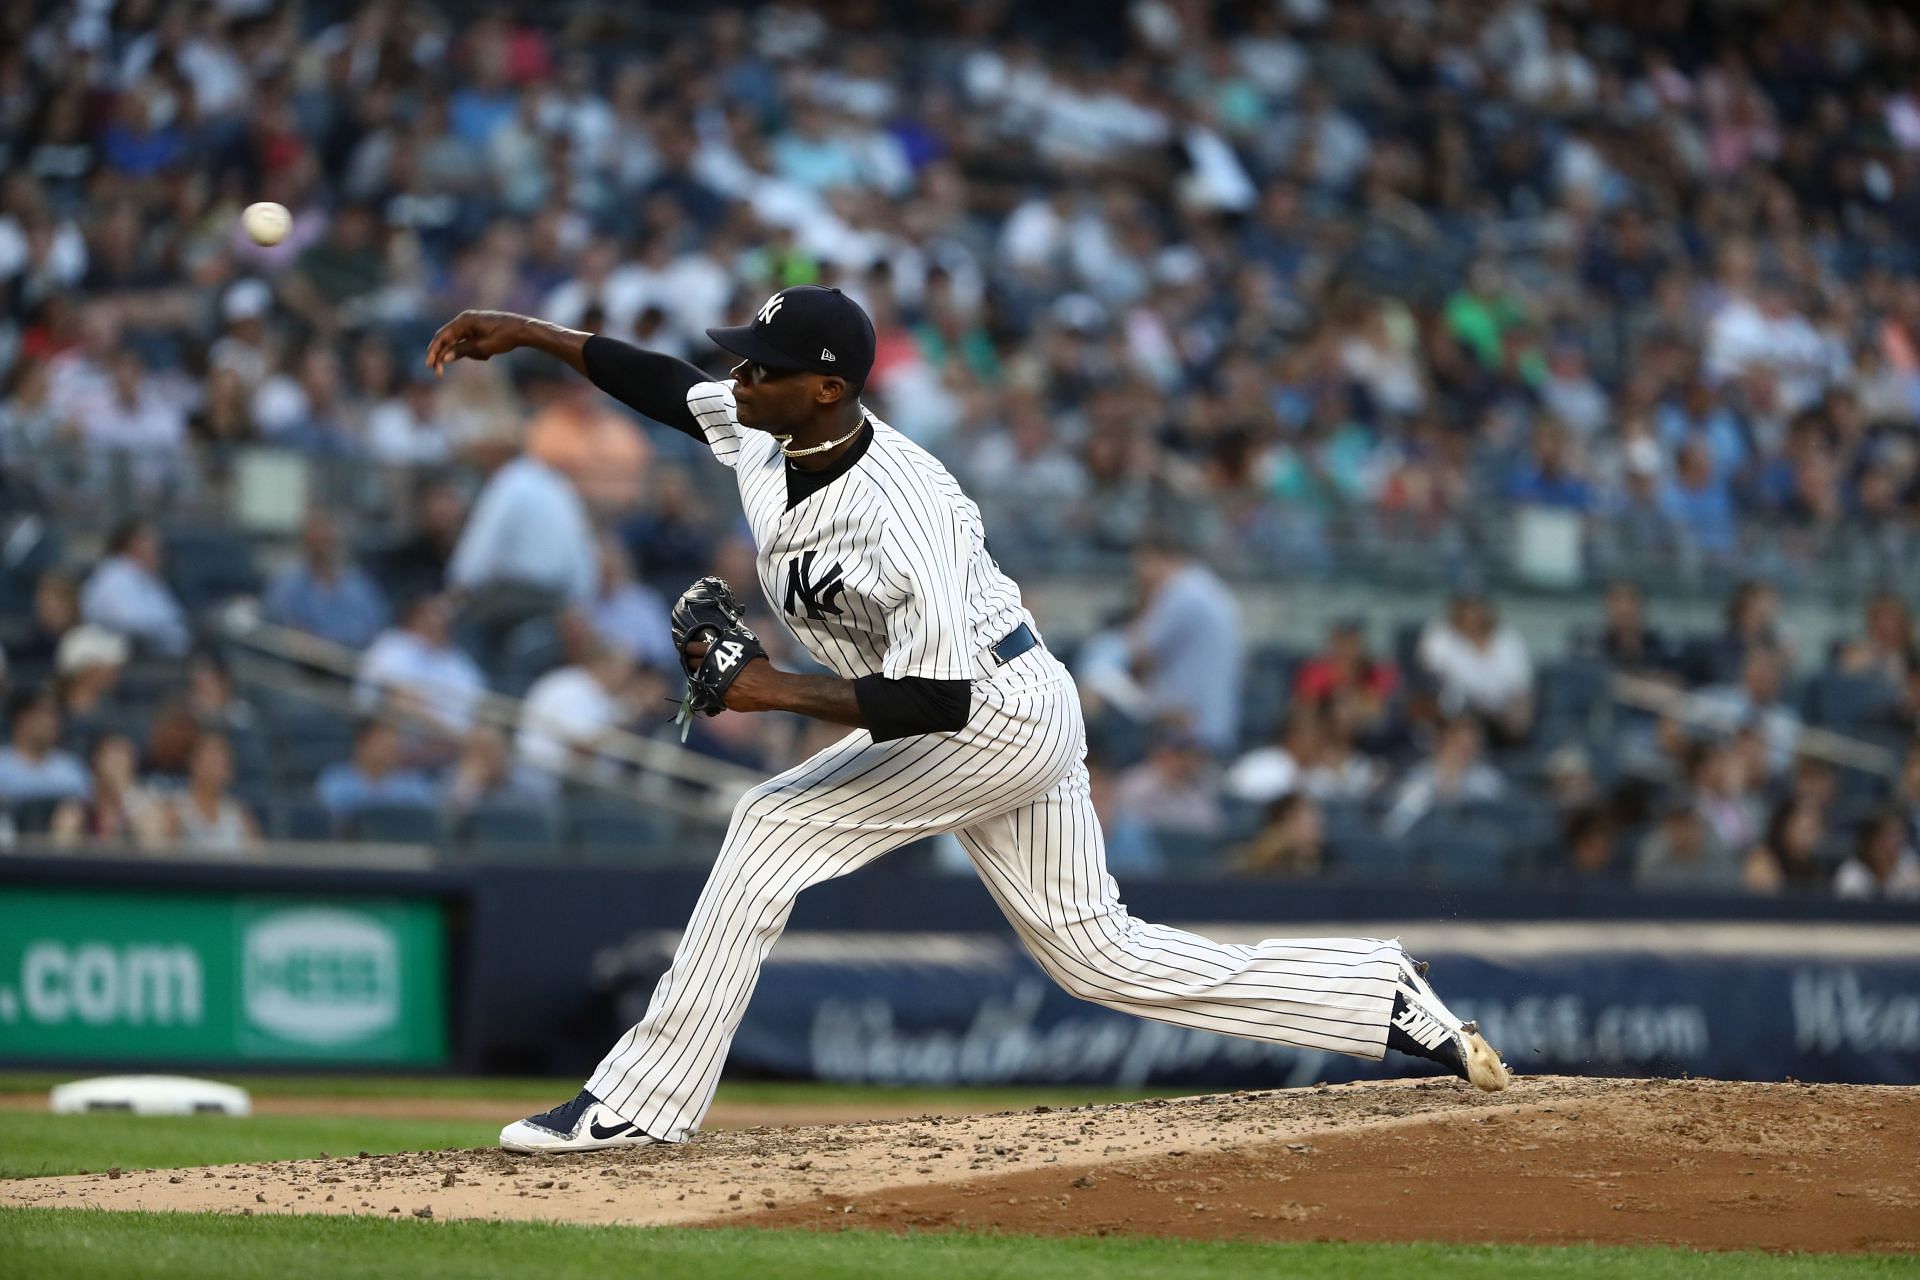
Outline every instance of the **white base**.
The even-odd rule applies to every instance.
[[[244,1116],[251,1114],[251,1099],[245,1090],[227,1084],[179,1076],[153,1075],[131,1075],[93,1078],[56,1086],[49,1095],[52,1112],[66,1114],[106,1110],[125,1111],[140,1115],[184,1115],[205,1113]]]

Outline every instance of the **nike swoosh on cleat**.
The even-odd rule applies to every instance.
[[[620,1124],[604,1128],[597,1123],[590,1123],[589,1129],[593,1138],[597,1140],[607,1140],[627,1133],[637,1127],[633,1124],[624,1122]]]

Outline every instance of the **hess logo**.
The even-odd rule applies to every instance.
[[[380,921],[358,912],[321,908],[281,912],[261,918],[248,929],[243,940],[243,1004],[248,1021],[258,1029],[286,1040],[317,1046],[350,1043],[388,1030],[398,1023],[401,1010],[399,952],[394,934]]]

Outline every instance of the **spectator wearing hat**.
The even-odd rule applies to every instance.
[[[62,637],[55,662],[55,689],[62,713],[69,725],[90,723],[102,714],[130,654],[131,646],[123,636],[99,626],[85,624],[71,629]]]
[[[49,688],[28,688],[15,691],[9,701],[9,741],[0,748],[0,805],[11,806],[89,797],[92,783],[79,759],[58,747],[62,725],[58,702]]]
[[[136,517],[121,524],[110,536],[107,555],[88,578],[80,594],[81,616],[88,622],[127,635],[140,649],[168,657],[182,657],[190,648],[191,636],[184,607],[161,576],[162,552],[159,536],[149,523]]]
[[[337,525],[329,513],[318,509],[310,512],[302,528],[300,556],[280,571],[268,586],[263,603],[266,619],[353,650],[364,649],[389,621],[388,605],[371,577],[344,554]]]

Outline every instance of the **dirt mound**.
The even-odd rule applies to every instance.
[[[385,1214],[606,1222],[895,1228],[982,1227],[1074,1234],[1122,1231],[1211,1237],[1666,1242],[1714,1247],[1920,1250],[1920,1188],[1911,1153],[1920,1149],[1920,1093],[1905,1089],[1534,1078],[1503,1095],[1476,1095],[1448,1081],[1368,1084],[982,1116],[712,1132],[687,1145],[582,1157],[512,1158],[496,1151],[464,1151],[103,1174],[0,1183],[0,1203],[265,1213]]]

